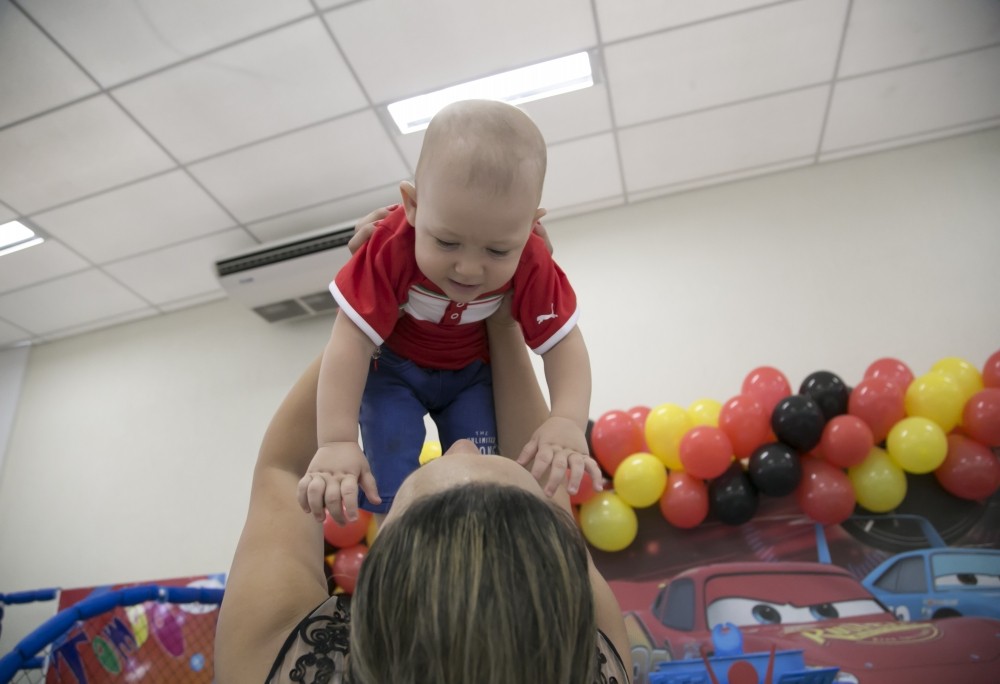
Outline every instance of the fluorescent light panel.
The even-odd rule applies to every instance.
[[[516,105],[593,86],[593,79],[589,55],[586,51],[568,56],[498,74],[390,104],[387,109],[401,132],[405,134],[425,129],[435,114],[445,106],[454,102],[471,99],[485,99],[498,100]]]
[[[15,220],[0,225],[0,256],[12,253],[42,243],[44,239],[35,235],[34,231]]]

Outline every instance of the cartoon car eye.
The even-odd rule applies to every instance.
[[[829,603],[823,603],[819,604],[816,604],[809,607],[810,612],[814,618],[818,620],[833,619],[839,617],[839,612],[837,609],[836,605]]]
[[[935,578],[935,586],[939,588],[946,587],[1000,587],[1000,576],[977,573],[966,573],[965,572],[946,575],[942,575]]]
[[[755,620],[762,624],[776,624],[781,623],[782,619],[781,614],[777,608],[769,604],[761,603],[753,607],[751,613]]]

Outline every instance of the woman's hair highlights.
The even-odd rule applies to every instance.
[[[352,603],[351,656],[352,679],[365,684],[436,682],[444,684],[493,684],[530,681],[571,684],[594,681],[596,662],[596,625],[585,544],[570,515],[541,498],[516,487],[494,484],[471,484],[443,491],[419,500],[379,534],[363,564]]]

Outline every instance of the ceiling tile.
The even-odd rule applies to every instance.
[[[1,131],[0,140],[0,197],[8,205],[25,214],[76,199],[175,166],[169,157],[157,146],[106,96],[98,96]]]
[[[455,2],[451,0],[382,0],[378,2],[360,2],[330,11],[325,17],[345,55],[372,101],[381,104],[478,77],[591,48],[596,45],[595,27],[589,0],[508,0],[504,2]]]
[[[95,263],[103,263],[210,233],[234,224],[233,220],[184,172],[178,170],[33,216],[33,220],[43,229]]]
[[[243,230],[237,228],[144,255],[124,260],[105,266],[105,271],[147,300],[157,305],[205,294],[221,291],[214,269],[214,261],[254,246],[256,242]]]
[[[824,86],[626,129],[620,132],[619,139],[628,192],[646,190],[794,159],[815,154],[829,90]]]
[[[374,210],[400,201],[400,193],[398,183],[394,183],[388,186],[336,201],[321,204],[246,226],[249,231],[263,242],[268,242],[294,236],[303,233],[348,222],[354,222]]]
[[[133,322],[156,315],[160,312],[150,307],[94,320],[78,325],[51,331],[37,337],[36,340],[40,342],[49,342],[102,329]]]
[[[0,92],[4,93],[0,101],[0,126],[4,125],[93,93],[99,89],[84,73],[11,3],[0,1]]]
[[[21,0],[20,5],[105,87],[110,86],[191,57],[287,21],[310,14],[312,10],[308,0],[215,0],[208,2],[197,0],[143,0],[139,2],[108,2],[104,0],[78,0],[68,3],[61,0]]]
[[[611,119],[607,88],[603,82],[591,87],[553,97],[526,103],[520,107],[533,119],[549,145],[572,139],[609,131],[611,127]]]
[[[182,161],[190,161],[365,107],[367,102],[319,18],[313,18],[140,80],[115,90],[113,94],[153,136]]]
[[[18,214],[8,207],[0,203],[0,223],[5,223],[16,218]]]
[[[705,20],[773,3],[773,0],[674,0],[668,3],[661,0],[595,0],[602,41],[608,42]]]
[[[611,46],[604,51],[617,124],[622,126],[827,81],[832,78],[846,10],[846,0],[805,0],[735,16],[724,21],[712,22]]]
[[[44,334],[58,330],[83,325],[95,320],[146,309],[149,305],[104,274],[94,269],[22,289],[0,296],[0,318],[36,334]]]
[[[28,341],[32,339],[32,335],[27,331],[12,325],[0,319],[0,347],[7,347],[14,346]]]
[[[854,0],[838,75],[843,77],[897,66],[910,62],[931,59],[1000,42],[1000,3],[995,0]]]
[[[613,134],[607,133],[548,147],[548,164],[541,206],[555,210],[563,207],[622,195],[622,185]]]
[[[861,146],[888,139],[899,139],[929,131],[963,125],[1000,116],[1000,46],[945,59],[839,82],[836,86],[823,143],[824,152]]]
[[[47,239],[41,244],[0,257],[0,292],[5,292],[88,268],[90,264],[57,240]]]
[[[258,220],[391,184],[407,176],[407,170],[376,116],[370,112],[363,112],[271,140],[193,165],[189,168],[205,187],[243,222]]]

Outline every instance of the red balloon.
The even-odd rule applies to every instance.
[[[327,510],[323,526],[325,540],[334,547],[344,548],[356,545],[366,536],[372,513],[359,508],[357,520],[341,525],[334,521]]]
[[[770,414],[756,397],[743,394],[732,398],[723,405],[719,417],[719,427],[730,440],[735,456],[741,459],[749,457],[756,448],[771,440]]]
[[[697,526],[706,518],[709,510],[709,500],[707,487],[704,481],[692,476],[686,472],[676,471],[669,474],[666,488],[660,500],[660,510],[664,517],[671,525],[683,529],[689,529]]]
[[[982,370],[982,379],[985,388],[1000,388],[1000,349],[987,359]]]
[[[608,474],[613,475],[621,461],[634,454],[645,451],[644,425],[637,424],[628,413],[618,410],[613,410],[605,413],[596,421],[591,433],[591,441],[596,459]]]
[[[988,446],[1000,446],[1000,388],[986,388],[975,393],[969,398],[964,407],[962,417],[962,424],[964,432],[974,440]]]
[[[934,472],[936,479],[946,491],[960,498],[972,500],[982,500],[991,496],[1000,486],[1000,460],[984,445],[961,435],[951,434],[948,438],[948,449],[946,459]]]
[[[825,525],[839,524],[848,518],[854,511],[856,499],[850,480],[845,472],[819,459],[803,459],[801,463],[802,469],[802,479],[796,491],[796,497],[800,508],[810,519]]]
[[[644,429],[646,420],[652,408],[646,406],[638,405],[627,410],[627,412],[635,423],[640,429],[640,431],[643,435],[643,446],[641,450],[643,452],[649,452],[645,439]]]
[[[762,366],[751,371],[743,380],[741,392],[745,395],[752,395],[760,401],[769,416],[774,408],[781,399],[793,394],[789,383],[785,375],[778,369],[767,366]]]
[[[879,377],[885,379],[901,388],[904,392],[914,378],[913,374],[906,364],[896,359],[889,357],[885,357],[877,360],[868,366],[864,374],[864,379]]]
[[[580,505],[584,503],[594,496],[596,492],[594,488],[592,478],[588,472],[584,471],[577,493],[570,496],[570,500],[573,505]],[[569,482],[569,471],[567,469],[566,482]]]
[[[721,429],[708,426],[698,426],[685,433],[679,444],[679,457],[685,471],[696,478],[707,479],[714,479],[726,471],[733,458],[733,447],[729,439]]]
[[[353,594],[356,586],[357,579],[362,563],[368,552],[368,547],[362,543],[349,548],[343,549],[336,554],[333,565],[333,579],[346,593]]]
[[[833,465],[844,468],[860,464],[866,458],[874,444],[874,438],[871,430],[861,418],[851,415],[841,415],[833,418],[825,425],[818,448],[819,454]]]
[[[848,402],[848,413],[862,419],[870,427],[875,444],[884,441],[890,430],[894,425],[905,417],[904,399],[905,388],[890,381],[884,377],[871,377],[860,382],[851,393]]]

